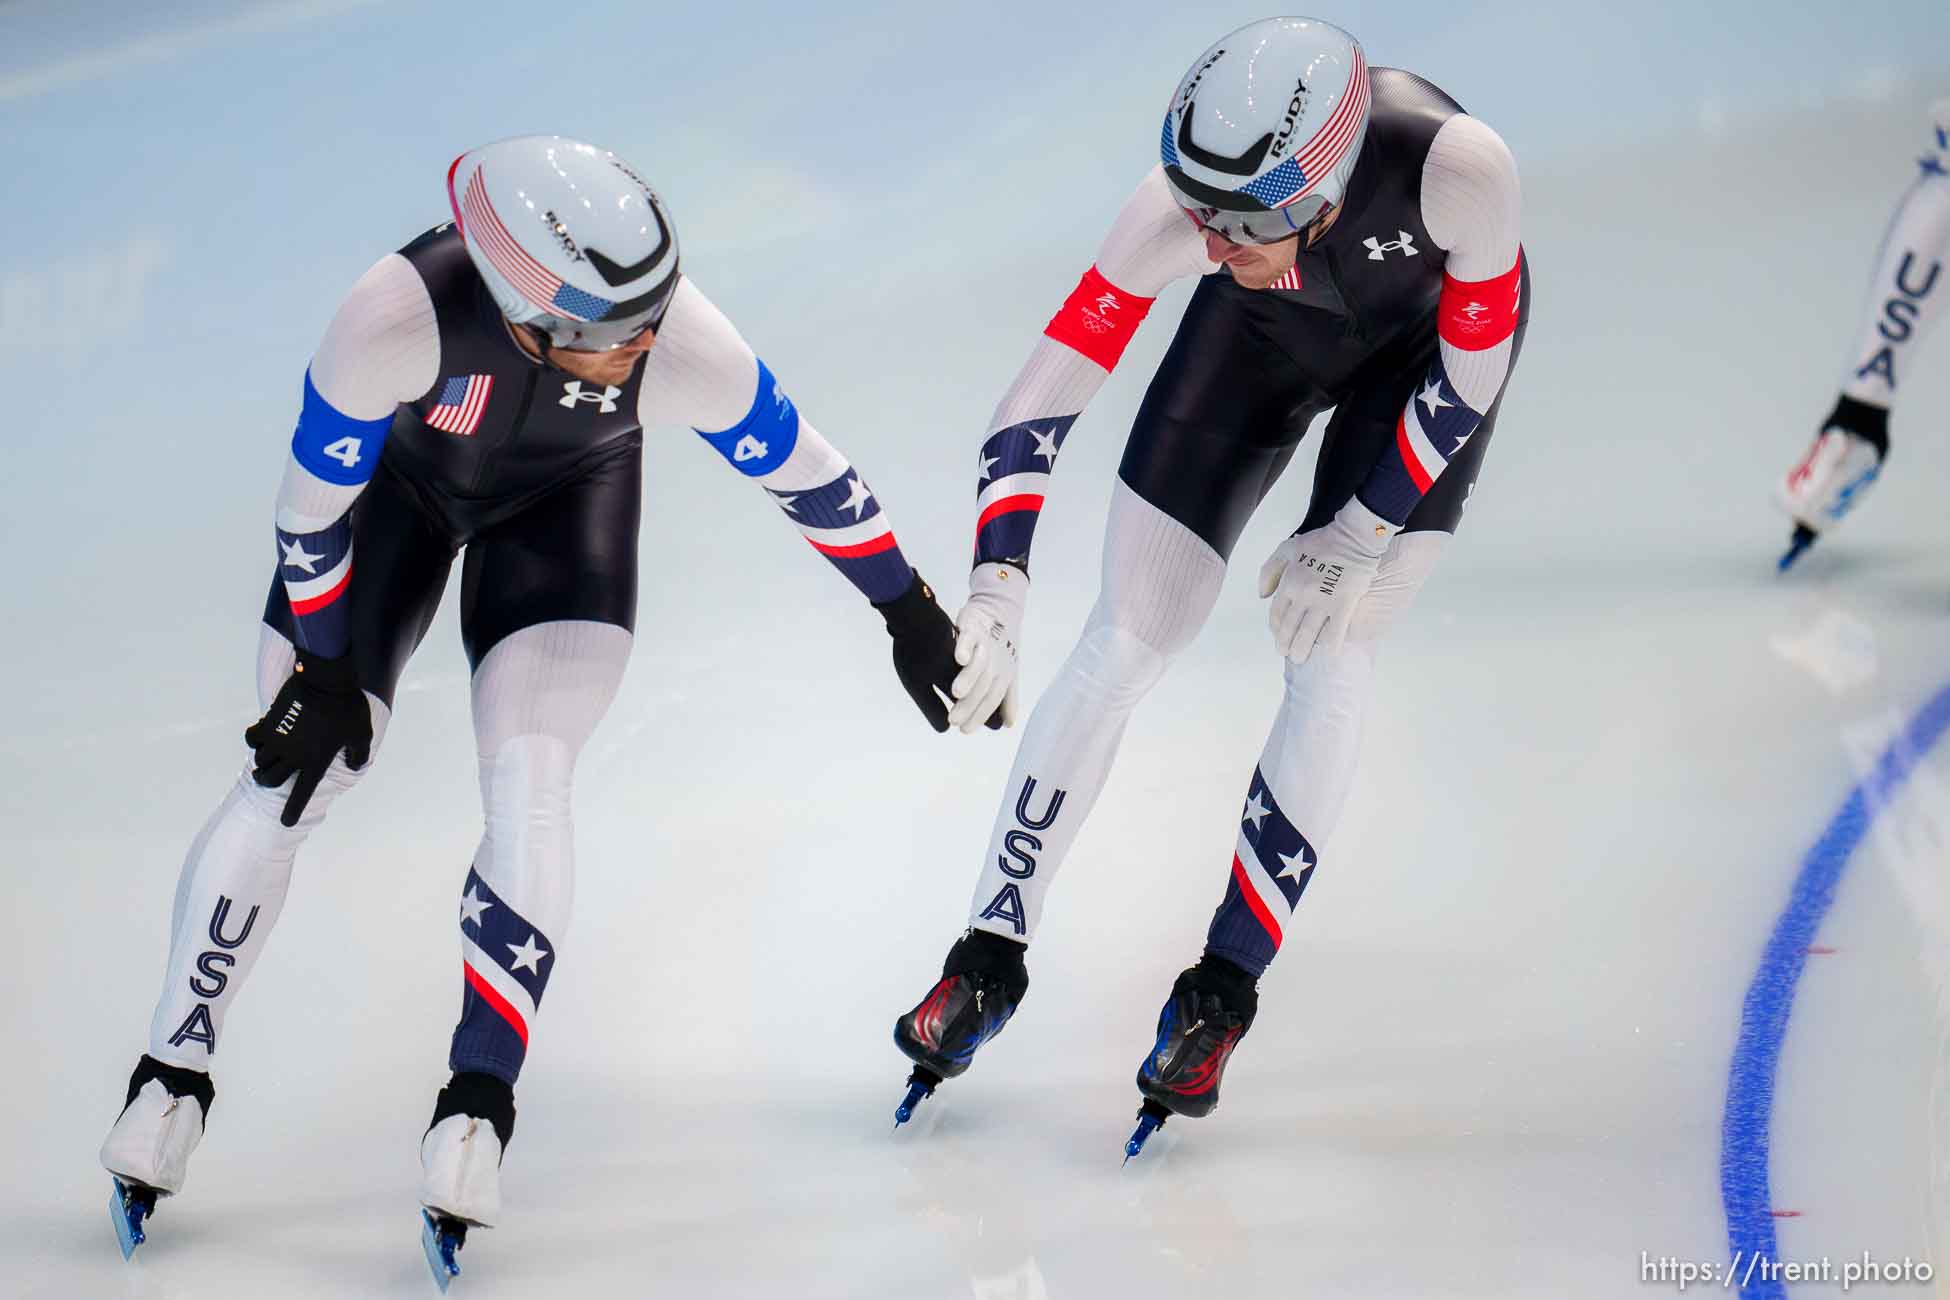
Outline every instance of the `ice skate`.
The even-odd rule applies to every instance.
[[[511,1086],[492,1075],[457,1072],[439,1094],[432,1120],[421,1144],[422,1182],[422,1243],[434,1281],[444,1293],[460,1271],[457,1257],[471,1226],[492,1227],[499,1216],[499,1166],[514,1126],[515,1112]]]
[[[1138,1154],[1150,1136],[1172,1115],[1203,1117],[1216,1109],[1223,1072],[1233,1050],[1250,1027],[1257,1010],[1257,992],[1254,979],[1231,962],[1207,954],[1198,964],[1181,973],[1159,1015],[1155,1045],[1137,1070],[1136,1082],[1143,1099],[1136,1129],[1126,1145],[1126,1161]]]
[[[101,1147],[100,1161],[114,1178],[109,1212],[125,1260],[146,1240],[145,1222],[153,1214],[158,1198],[179,1192],[184,1180],[188,1158],[200,1140],[215,1091],[206,1073],[169,1066],[145,1054],[131,1074],[125,1106]]]
[[[896,1126],[910,1120],[916,1108],[943,1080],[956,1077],[967,1070],[977,1049],[1001,1031],[1025,995],[1029,980],[1024,962],[1025,945],[988,932],[970,929],[953,945],[944,963],[942,976],[918,1006],[896,1020],[894,1042],[915,1064],[908,1080],[908,1090],[896,1110]]]

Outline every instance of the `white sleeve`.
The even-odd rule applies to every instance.
[[[1169,284],[1184,277],[1208,274],[1219,268],[1206,257],[1204,238],[1171,193],[1161,165],[1154,165],[1121,209],[1098,252],[1096,267],[1110,282],[1128,293],[1154,298]]]
[[[305,403],[278,498],[277,523],[286,532],[310,534],[342,516],[375,470],[384,430],[399,404],[419,397],[433,385],[439,371],[440,339],[433,303],[420,275],[406,259],[395,252],[379,260],[355,284],[338,309],[312,359],[307,375]],[[347,447],[351,449],[327,453],[326,447]],[[339,469],[319,459],[328,455]]]
[[[1050,323],[992,414],[984,436],[1031,419],[1080,414],[1107,378],[1156,296],[1174,280],[1213,272],[1219,265],[1206,258],[1203,238],[1168,190],[1161,165],[1152,167],[1123,206],[1098,251],[1096,262]],[[1105,280],[1113,293],[1106,298],[1092,278]]]
[[[847,468],[847,461],[798,411],[725,314],[686,277],[681,280],[645,362],[638,404],[639,420],[646,429],[661,425],[688,425],[722,453],[733,467],[776,491],[797,491],[829,482]]]
[[[1460,113],[1445,122],[1433,139],[1422,170],[1422,218],[1434,242],[1448,252],[1444,290],[1445,300],[1464,288],[1510,276],[1517,265],[1521,241],[1521,192],[1515,161],[1500,135],[1478,119]],[[1486,411],[1507,378],[1514,344],[1508,337],[1482,350],[1457,346],[1450,338],[1454,321],[1446,303],[1442,311],[1442,354],[1451,386],[1476,411]]]
[[[712,431],[737,425],[751,407],[757,384],[758,362],[751,348],[721,311],[685,276],[680,280],[645,361],[638,402],[639,421],[645,429],[673,425]]]

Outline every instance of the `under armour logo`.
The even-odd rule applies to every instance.
[[[621,389],[606,385],[600,393],[592,391],[584,392],[581,380],[571,380],[564,384],[565,396],[558,400],[560,406],[572,409],[580,402],[599,402],[599,411],[603,414],[613,413],[618,409],[614,399],[621,395]]]
[[[1364,242],[1369,251],[1368,260],[1384,260],[1387,252],[1400,250],[1406,257],[1418,256],[1418,251],[1414,246],[1412,233],[1398,229],[1398,240],[1382,242],[1375,236],[1366,237]]]

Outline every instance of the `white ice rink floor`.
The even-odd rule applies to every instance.
[[[1687,212],[1634,205],[1630,230],[1616,224],[1629,168],[1527,176],[1537,301],[1527,350],[1462,537],[1387,650],[1352,810],[1302,904],[1212,1119],[1174,1122],[1130,1168],[1118,1163],[1137,1100],[1131,1078],[1172,975],[1192,959],[1223,888],[1239,802],[1279,691],[1251,571],[1301,509],[1303,464],[1246,536],[1214,621],[1137,716],[1112,782],[1053,894],[1022,1013],[908,1133],[889,1131],[905,1068],[887,1034],[926,986],[960,923],[1012,740],[927,737],[895,696],[878,628],[752,509],[735,556],[766,556],[793,621],[789,659],[762,600],[726,605],[732,563],[717,554],[645,578],[654,627],[580,771],[577,919],[536,1031],[504,1179],[505,1224],[470,1241],[459,1295],[762,1297],[1629,1297],[1678,1291],[1643,1276],[1645,1259],[1728,1260],[1722,1124],[1747,992],[1809,852],[1888,740],[1950,680],[1950,337],[1905,395],[1890,472],[1863,514],[1783,581],[1770,570],[1786,533],[1764,496],[1831,398],[1829,367],[1900,173],[1853,145],[1910,120],[1883,108],[1806,145],[1842,159],[1851,196],[1814,215],[1792,208],[1797,178],[1761,165],[1737,200],[1703,183],[1762,138],[1729,138],[1673,165]],[[228,1022],[209,1136],[132,1268],[115,1253],[95,1151],[144,1039],[179,854],[239,759],[256,579],[181,614],[182,648],[156,641],[168,710],[129,717],[131,641],[93,633],[31,652],[30,669],[96,685],[86,726],[0,747],[0,803],[14,848],[0,1094],[0,1294],[22,1297],[430,1296],[415,1236],[416,1145],[438,1085],[459,988],[452,915],[477,820],[461,661],[448,611],[414,667],[379,767],[306,850],[277,936]],[[1772,1087],[1763,1210],[1785,1260],[1949,1260],[1944,988],[1950,824],[1950,743],[1873,808],[1798,978]],[[1120,387],[1079,428],[1046,517],[1027,651],[1032,692],[1061,660],[1090,600],[1104,503],[1136,388]],[[1809,268],[1800,256],[1817,228],[1848,232],[1848,250]],[[683,446],[683,483],[722,474]],[[943,453],[960,465],[979,411]]]

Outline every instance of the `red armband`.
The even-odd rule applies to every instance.
[[[1522,258],[1520,250],[1517,262],[1506,273],[1485,281],[1465,282],[1444,274],[1438,308],[1438,333],[1443,341],[1466,352],[1486,350],[1510,337],[1516,329],[1521,303],[1521,280]]]
[[[1044,334],[1108,370],[1113,369],[1155,299],[1132,295],[1116,288],[1093,266],[1085,272],[1076,288],[1045,328]]]

